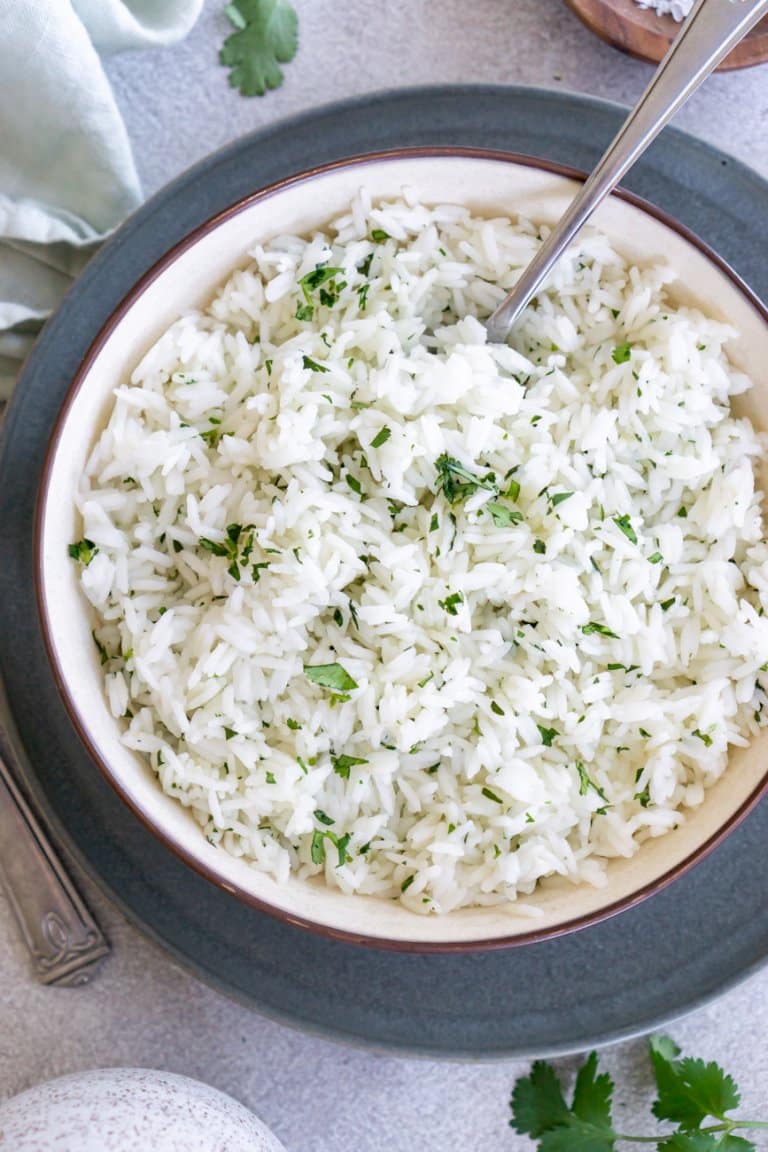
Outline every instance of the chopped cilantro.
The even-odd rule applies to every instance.
[[[401,892],[405,893],[415,880],[415,874],[412,874],[406,878],[401,885]]]
[[[709,748],[713,742],[711,736],[697,728],[692,734],[699,739],[704,743],[705,747]]]
[[[632,544],[637,544],[637,536],[632,526],[629,515],[625,515],[614,517],[613,521],[616,525]]]
[[[458,616],[458,605],[462,603],[464,599],[462,592],[457,592],[449,595],[443,600],[438,601],[439,606],[443,608],[449,616]]]
[[[384,426],[377,434],[371,442],[371,447],[377,449],[379,448],[389,440],[391,436],[391,430],[388,426]]]
[[[480,488],[496,493],[498,491],[495,483],[491,477],[480,478],[465,467],[455,458],[444,453],[435,461],[435,466],[438,476],[438,489],[442,491],[449,503],[454,504],[469,497]]]
[[[305,297],[309,303],[309,294],[314,291],[322,285],[332,280],[337,276],[343,274],[343,269],[339,267],[330,267],[319,263],[314,270],[301,277],[298,282]]]
[[[481,790],[483,796],[499,804],[503,804],[503,801],[496,793],[486,786],[484,786]]]
[[[546,553],[546,545],[544,541],[540,539],[536,539],[533,544],[533,551],[538,554],[542,555]]]
[[[289,729],[293,731],[301,730],[302,726],[299,722],[292,718],[288,718],[286,722]]]
[[[205,538],[200,538],[198,542],[200,547],[218,557],[228,557],[230,553],[228,547],[224,544]]]
[[[344,779],[349,779],[351,767],[365,765],[370,762],[365,759],[343,754],[339,756],[331,756],[331,761],[334,772]]]
[[[346,482],[352,491],[361,496],[363,495],[362,488],[360,481],[355,477],[349,473],[345,473],[345,478]]]
[[[338,606],[334,611],[333,616],[333,620],[340,628],[343,624],[343,614]]]
[[[491,501],[484,505],[490,513],[495,526],[504,527],[515,525],[521,522],[522,518],[522,513],[515,509],[509,509],[500,503]]]
[[[672,597],[660,603],[661,610],[664,612],[668,611],[673,605],[676,601],[676,597],[672,595]]]
[[[329,372],[329,368],[326,366],[319,363],[307,355],[302,355],[302,364],[303,368],[319,373],[325,373]]]
[[[655,551],[652,555],[648,557],[648,562],[652,564],[656,564],[662,562],[663,558],[662,554],[658,551]]]
[[[99,550],[97,546],[87,538],[84,538],[79,541],[68,546],[68,554],[71,558],[87,567]]]
[[[271,771],[266,771],[266,782],[269,784],[276,784],[276,779],[274,775]]]
[[[327,826],[334,825],[334,820],[328,816],[325,812],[319,809],[316,809],[313,814],[315,819],[319,822]]]
[[[237,736],[237,732],[233,729],[225,726],[224,729],[225,739],[228,741]]]
[[[628,342],[615,346],[612,352],[612,360],[618,365],[628,362],[631,357],[631,353],[632,345]]]
[[[505,714],[504,710],[500,707],[496,701],[492,701],[490,705],[491,712],[499,716],[504,716]]]
[[[309,680],[321,687],[329,689],[335,692],[346,692],[357,688],[358,684],[339,663],[335,662],[330,664],[316,665],[304,665],[304,673]]]
[[[91,634],[95,645],[99,653],[101,666],[109,662],[110,656],[106,648],[96,635],[95,630]]]
[[[537,727],[541,737],[542,743],[547,747],[551,747],[555,738],[559,735],[558,731],[553,728],[548,728],[537,724]]]
[[[549,501],[553,508],[572,497],[575,494],[571,491],[567,491],[565,492],[560,492],[549,496]]]
[[[429,532],[431,533],[439,529],[439,522],[437,513],[433,513],[431,519]]]
[[[605,794],[599,786],[595,784],[586,771],[582,762],[577,761],[575,766],[579,776],[579,794],[584,797],[591,787],[601,799],[607,803],[607,798]]]
[[[612,638],[619,638],[616,633],[603,624],[591,622],[586,625],[582,626],[581,631],[586,635],[597,634]]]
[[[319,830],[315,830],[312,837],[311,848],[311,858],[314,864],[322,864],[325,860],[325,833]]]
[[[390,238],[388,233],[384,230],[380,228],[374,228],[371,232],[371,237],[374,242],[379,243],[383,242]]]
[[[515,479],[510,479],[507,489],[503,494],[505,497],[513,502],[516,502],[520,494],[520,485]]]

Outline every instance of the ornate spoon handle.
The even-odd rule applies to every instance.
[[[0,758],[0,877],[7,892],[32,958],[35,975],[42,983],[71,986],[87,983],[101,960],[109,951],[109,946],[55,853],[48,839],[13,778],[9,765],[11,759],[0,730],[0,750],[7,759]]]

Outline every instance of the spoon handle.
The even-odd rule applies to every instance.
[[[736,45],[768,12],[768,0],[699,0],[641,98],[593,172],[525,270],[513,289],[487,322],[489,339],[498,342],[505,340],[511,326],[536,292],[577,232],[688,98]]]
[[[109,952],[109,946],[73,884],[18,786],[10,769],[11,757],[0,729],[0,875],[32,959],[35,975],[41,983],[72,986],[87,983],[103,957]]]

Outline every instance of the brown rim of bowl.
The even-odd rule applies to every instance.
[[[71,698],[54,648],[43,581],[42,529],[48,496],[50,471],[67,414],[94,360],[132,305],[148,287],[175,259],[222,223],[260,201],[329,172],[391,160],[445,158],[488,160],[532,168],[582,182],[587,178],[581,170],[523,154],[471,147],[426,146],[373,152],[318,166],[274,183],[246,197],[208,219],[175,244],[137,282],[108,317],[91,344],[67,392],[50,437],[37,492],[34,525],[34,571],[36,599],[45,646],[58,692],[78,737],[108,783],[149,831],[173,854],[202,877],[252,907],[286,923],[341,942],[406,953],[431,954],[452,954],[513,948],[554,938],[597,924],[635,906],[666,887],[710,854],[746,817],[768,790],[768,773],[739,809],[695,851],[662,875],[626,897],[595,911],[557,925],[512,936],[466,941],[410,941],[356,933],[297,916],[263,900],[235,884],[225,881],[214,869],[196,859],[131,799],[112,773]],[[633,193],[620,189],[612,195],[652,216],[700,251],[741,293],[767,326],[768,309],[732,268],[687,227]]]

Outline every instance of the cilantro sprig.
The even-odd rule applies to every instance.
[[[281,86],[284,77],[280,65],[294,59],[298,45],[298,19],[294,8],[285,0],[233,0],[223,9],[235,30],[224,42],[219,54],[220,63],[230,69],[229,83],[245,96],[263,95],[269,90]]]
[[[681,1056],[679,1048],[668,1036],[654,1036],[650,1042],[650,1056],[657,1092],[652,1111],[657,1120],[675,1125],[674,1130],[651,1135],[629,1135],[617,1131],[612,1116],[614,1082],[608,1074],[598,1072],[598,1055],[592,1051],[578,1072],[570,1105],[566,1100],[560,1080],[552,1065],[544,1061],[535,1061],[529,1075],[516,1081],[510,1102],[512,1116],[509,1126],[537,1141],[540,1152],[614,1152],[617,1145],[626,1142],[653,1145],[661,1152],[753,1152],[756,1145],[734,1132],[768,1127],[768,1122],[736,1119],[729,1115],[740,1103],[740,1093],[734,1080],[716,1063]]]

